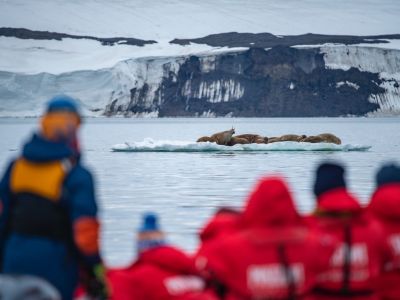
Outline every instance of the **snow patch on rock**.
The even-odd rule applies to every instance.
[[[400,91],[399,87],[400,81],[400,50],[369,47],[337,45],[335,46],[325,46],[321,47],[321,53],[323,53],[325,62],[327,68],[336,69],[348,70],[353,67],[363,71],[375,73],[379,73],[379,77],[383,80],[380,86],[386,90],[385,94],[377,95],[371,95],[368,101],[379,104],[379,109],[375,112],[369,114],[369,116],[376,114],[381,115],[400,115]],[[338,82],[337,87],[344,84],[351,86],[348,82],[342,84]],[[357,87],[353,85],[354,89]]]

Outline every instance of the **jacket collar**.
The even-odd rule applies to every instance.
[[[27,159],[31,161],[42,162],[62,159],[70,157],[77,157],[76,153],[64,143],[59,143],[50,141],[37,134],[34,134],[31,139],[24,145],[23,150],[22,156]]]

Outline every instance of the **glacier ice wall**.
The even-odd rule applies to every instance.
[[[36,116],[40,115],[45,103],[53,96],[57,94],[68,94],[76,98],[81,102],[83,109],[84,115],[98,115],[102,113],[106,104],[114,92],[114,88],[120,83],[118,81],[109,70],[101,70],[99,71],[81,71],[56,75],[46,73],[42,73],[34,75],[29,75],[7,72],[0,72],[0,116]]]
[[[95,71],[78,71],[56,75],[45,73],[30,75],[0,71],[0,116],[35,116],[40,114],[44,103],[55,94],[66,93],[80,99],[86,115],[154,116],[242,116],[246,117],[295,116],[326,116],[400,114],[400,50],[396,50],[359,46],[326,45],[319,48],[306,48],[298,49],[286,47],[278,47],[267,50],[254,48],[244,51],[172,57],[152,57],[126,60],[118,63],[114,67]]]

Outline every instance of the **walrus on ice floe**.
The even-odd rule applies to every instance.
[[[342,141],[335,135],[331,133],[320,133],[322,134],[315,135],[311,135],[301,140],[300,142],[311,143],[330,143],[339,145],[342,144]]]
[[[233,128],[231,129],[226,131],[220,132],[214,134],[210,137],[206,136],[201,137],[195,142],[212,142],[216,143],[220,145],[229,145],[230,142],[234,133],[235,133],[235,129]]]
[[[319,136],[307,136],[307,137],[301,140],[300,142],[315,143],[319,143],[324,142],[323,138]]]
[[[228,145],[230,141],[232,138],[233,134],[235,134],[235,130],[232,126],[232,129],[225,131],[216,133],[211,136],[210,139],[214,142],[220,145]]]
[[[271,143],[279,142],[279,140],[280,142],[279,137],[269,137],[268,140],[268,144]]]
[[[327,143],[332,143],[340,145],[341,144],[341,140],[336,136],[332,134],[328,133],[325,133],[314,136],[309,136],[301,140],[301,142],[318,143],[324,142]]]
[[[328,143],[332,143],[340,145],[342,143],[340,139],[336,136],[332,134],[328,133],[325,133],[317,135],[322,138],[323,138],[324,141]]]
[[[265,144],[288,141],[298,142],[319,143],[324,142],[328,143],[332,143],[340,145],[341,141],[338,137],[330,133],[324,133],[314,136],[299,135],[291,134],[283,135],[279,137],[263,137],[259,135],[255,134],[244,134],[233,136],[235,132],[234,128],[226,131],[220,132],[214,134],[210,137],[204,136],[198,139],[197,142],[212,142],[216,143],[220,145],[232,146],[236,144],[248,144],[252,143]]]
[[[286,134],[288,135],[284,135],[279,138],[281,142],[282,141],[293,141],[298,142],[307,137],[304,135]]]
[[[234,138],[238,138],[245,139],[249,142],[247,143],[252,143],[263,144],[268,142],[268,138],[266,137],[261,136],[256,134],[240,134],[242,135],[238,135],[234,136]]]
[[[250,143],[247,139],[238,137],[237,136],[233,136],[230,141],[229,141],[227,145],[230,146],[232,146],[238,144],[248,144]]]
[[[307,135],[300,135],[290,134],[286,134],[288,135],[283,135],[279,137],[271,137],[268,139],[268,143],[281,142],[287,141],[291,141],[298,142],[307,137],[305,136]]]
[[[204,137],[200,137],[196,142],[213,142],[209,136],[202,136]]]

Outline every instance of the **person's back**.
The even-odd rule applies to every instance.
[[[382,237],[383,229],[380,224],[368,216],[354,197],[347,191],[344,179],[344,169],[337,164],[325,163],[318,168],[314,191],[317,197],[317,206],[316,211],[308,220],[312,226],[336,239],[338,244],[330,259],[328,270],[319,276],[317,287],[314,291],[315,299],[340,299],[344,297],[350,297],[354,299],[378,299],[376,281],[381,271],[384,262],[389,256]]]
[[[81,120],[76,105],[72,99],[66,96],[59,96],[50,101],[46,112],[41,121],[41,130],[32,137],[24,146],[22,155],[10,164],[0,184],[0,191],[3,208],[0,222],[3,247],[2,260],[2,271],[7,274],[31,274],[47,280],[57,288],[65,299],[71,299],[78,282],[78,265],[83,266],[92,276],[94,267],[101,268],[98,246],[98,234],[99,224],[96,218],[97,211],[92,176],[79,162],[80,156],[76,134]]]
[[[138,235],[138,259],[130,266],[124,269],[112,269],[108,271],[108,277],[111,287],[112,293],[111,298],[114,300],[163,300],[194,299],[216,300],[212,293],[205,292],[205,281],[200,277],[195,269],[193,260],[182,251],[166,244],[163,233],[160,230],[154,214],[145,215],[144,223]]]
[[[213,244],[219,242],[220,240],[228,237],[234,233],[239,230],[239,223],[241,212],[235,209],[227,207],[220,207],[217,211],[204,226],[199,232],[200,244],[195,254],[195,257],[207,257],[208,250],[213,248]],[[201,264],[201,260],[197,262]]]
[[[383,224],[385,231],[385,241],[389,244],[392,256],[391,259],[385,266],[383,274],[379,278],[379,292],[382,299],[400,299],[400,212],[400,167],[396,165],[385,165],[378,171],[376,180],[377,182],[377,188],[372,196],[368,211]]]
[[[274,177],[263,178],[249,198],[241,220],[241,230],[238,232],[216,244],[208,256],[207,267],[213,275],[213,285],[223,299],[293,299],[307,295],[313,286],[315,278],[324,268],[329,251],[334,247],[327,239],[325,247],[321,243],[320,236],[315,232],[310,231],[296,211],[290,194],[282,179]]]

